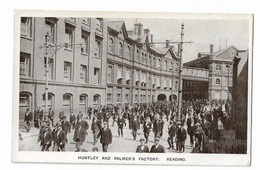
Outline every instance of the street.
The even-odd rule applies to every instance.
[[[137,131],[140,133],[135,141],[133,139],[133,135],[132,137],[131,131],[128,127],[128,121],[124,128],[124,132],[123,130],[124,136],[122,137],[118,137],[117,126],[116,122],[112,128],[112,123],[113,121],[111,117],[109,121],[109,126],[112,132],[113,137],[112,144],[108,146],[108,152],[135,152],[138,145],[140,145],[139,139],[144,138],[144,134],[141,128]],[[38,136],[39,132],[39,129],[32,127],[30,132],[29,133],[25,132],[25,130],[21,128],[20,129],[20,133],[22,136],[23,140],[19,140],[19,150],[22,151],[41,151],[41,148],[39,143],[37,143]],[[94,147],[98,147],[100,153],[101,151],[102,153],[102,146],[99,141],[99,139],[95,146],[94,144],[93,146],[93,133],[92,133],[90,128],[87,131],[88,134],[82,148],[88,151],[88,152],[92,152],[92,148]],[[169,122],[168,122],[164,119],[165,124],[164,127],[163,132],[163,136],[161,137],[160,144],[164,146],[165,147],[165,151],[168,152],[176,153],[176,150],[168,149],[169,146],[167,142],[168,134],[168,126]],[[71,133],[67,133],[68,142],[66,145],[65,150],[68,151],[73,152],[76,150],[75,145],[73,140],[74,130],[72,130]],[[188,134],[185,143],[185,153],[189,153],[192,152],[192,148],[189,143],[190,139]],[[154,134],[151,130],[148,143],[146,144],[149,148],[149,150],[154,143]],[[91,120],[87,120],[89,124],[89,126],[91,126]],[[176,149],[176,146],[174,142],[175,147]],[[50,151],[53,148],[51,147]],[[142,129],[142,124],[141,127]]]

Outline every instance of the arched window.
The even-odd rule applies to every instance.
[[[87,106],[88,108],[87,99],[87,94],[81,94],[79,97],[79,111],[81,111],[81,113],[86,114],[87,112]]]
[[[68,93],[65,93],[63,96],[63,107],[64,113],[68,115],[69,114],[73,111],[73,98],[72,94]]]
[[[53,110],[55,110],[54,105],[55,107],[55,95],[54,94],[49,92],[48,95],[47,107],[48,109],[51,108]],[[42,102],[42,108],[45,108],[46,101],[45,100],[45,94],[46,93],[42,94],[42,100],[43,104]]]
[[[93,97],[93,102],[95,107],[99,106],[100,104],[100,95],[99,94],[95,94]]]
[[[108,44],[108,50],[109,52],[114,53],[114,41],[112,37],[110,37]]]
[[[121,57],[124,57],[124,50],[123,43],[121,41],[119,44],[120,48],[119,49],[119,53]]]
[[[129,45],[127,48],[127,58],[130,59],[131,59],[131,47]]]
[[[173,62],[170,62],[170,65],[169,70],[172,71],[173,69]]]
[[[25,114],[27,109],[31,110],[32,108],[32,94],[28,92],[20,92],[19,101],[19,120],[22,121],[24,120],[24,114]]]
[[[157,68],[160,69],[161,62],[160,58],[158,58],[157,63]]]
[[[140,53],[138,49],[136,51],[136,61],[140,61]]]
[[[167,70],[167,60],[165,60],[164,69]]]
[[[217,65],[216,66],[216,70],[219,70],[220,72],[221,68],[221,65],[219,64]]]

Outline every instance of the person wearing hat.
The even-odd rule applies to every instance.
[[[66,134],[67,136],[67,134],[70,130],[70,124],[67,120],[66,118],[68,118],[66,116],[62,116],[61,121],[62,130],[64,130]]]
[[[24,117],[24,121],[25,125],[24,126],[27,132],[29,132],[31,128],[30,126],[30,122],[32,121],[33,116],[32,112],[28,109],[26,109],[26,112]]]
[[[118,127],[118,135],[120,138],[120,134],[123,138],[123,127],[126,123],[124,118],[123,118],[122,114],[120,114],[117,121]]]
[[[58,124],[57,129],[56,131],[55,129],[54,138],[54,142],[55,144],[54,151],[65,151],[65,146],[67,139],[66,134],[64,130],[62,130],[61,124]]]
[[[136,153],[149,153],[149,149],[148,146],[145,145],[145,140],[146,139],[142,138],[140,140],[141,145],[138,146],[136,150]]]
[[[101,128],[101,122],[97,119],[96,115],[94,115],[93,120],[91,125],[91,129],[93,133],[93,137],[94,141],[93,144],[95,145],[96,144],[98,139],[97,138],[98,133]]]
[[[86,132],[84,128],[83,129],[81,125],[79,128],[79,130],[78,128],[75,132],[74,140],[76,143],[76,150],[77,148],[76,152],[80,152],[82,150],[81,147],[82,146],[84,141],[85,141],[86,136]]]
[[[147,144],[149,137],[151,127],[152,129],[152,124],[150,120],[150,117],[146,117],[146,119],[143,125],[143,129],[145,140],[146,138],[146,142]]]
[[[44,133],[41,134],[43,135],[42,138],[41,142],[42,150],[40,151],[49,151],[49,149],[51,146],[53,139],[52,131],[51,130],[49,126],[47,125],[45,125],[44,128],[44,130],[45,128]]]
[[[170,123],[168,127],[168,133],[169,137],[168,137],[167,141],[169,145],[169,146],[168,150],[169,149],[171,148],[174,149],[174,145],[173,144],[174,138],[176,134],[176,126],[175,125],[171,120]]]
[[[70,125],[69,134],[70,132],[70,131],[75,129],[76,117],[73,112],[71,112],[70,117]]]
[[[100,136],[100,142],[102,145],[103,152],[107,152],[108,146],[108,145],[112,143],[112,133],[110,129],[109,130],[107,122],[104,122],[103,124],[104,126],[99,132],[97,137],[99,138]]]
[[[54,118],[54,110],[53,112],[52,108],[49,108],[48,117],[50,121],[52,126],[54,126],[53,122]]]
[[[160,138],[156,137],[154,141],[155,144],[151,147],[150,153],[165,153],[165,149],[160,143],[159,145]]]
[[[134,140],[136,140],[137,132],[139,124],[140,124],[138,118],[137,120],[137,116],[134,116],[134,119],[132,123],[132,133]]]

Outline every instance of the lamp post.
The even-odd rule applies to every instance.
[[[184,31],[184,25],[182,22],[181,27],[181,38],[180,47],[180,51],[179,58],[180,56],[179,67],[179,81],[178,96],[178,118],[177,116],[179,123],[181,120],[181,115],[182,99],[182,51],[183,51],[182,47],[183,43]]]
[[[45,37],[45,53],[46,63],[45,78],[45,115],[49,114],[48,113],[48,106],[47,108],[48,102],[48,82],[49,66],[48,68],[49,64],[49,48],[50,46],[49,41],[50,37],[49,32],[46,32]]]

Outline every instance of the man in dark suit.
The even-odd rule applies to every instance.
[[[102,145],[103,152],[107,152],[108,145],[112,143],[112,133],[110,129],[108,127],[107,122],[104,122],[104,127],[100,130],[98,134],[98,138],[101,137],[100,140],[100,142]]]
[[[32,112],[28,109],[26,109],[26,114],[25,112],[24,120],[25,126],[24,126],[28,133],[30,131],[31,127],[30,128],[30,123],[32,120],[32,116],[33,118]]]
[[[50,109],[49,107],[48,117],[51,122],[51,125],[54,126],[53,122],[54,118],[54,112],[51,107]]]
[[[149,153],[149,149],[147,145],[146,147],[145,143],[144,145],[145,139],[141,138],[140,141],[141,145],[138,146],[136,150],[136,153]]]
[[[68,131],[69,133],[70,128],[70,124],[67,120],[66,118],[68,117],[64,116],[61,118],[63,120],[61,122],[62,130],[64,130],[67,136]]]
[[[145,123],[144,121],[143,127],[144,131],[143,129],[145,140],[146,138],[146,144],[148,142],[150,130],[152,126],[152,124],[149,117],[147,117]]]
[[[74,112],[71,112],[70,117],[70,128],[69,132],[72,130],[70,129],[74,130],[75,129],[75,125],[76,117],[73,113]]]
[[[101,128],[101,123],[97,118],[95,115],[93,118],[92,126],[91,124],[91,129],[93,133],[94,142],[92,143],[95,145],[97,141],[97,137],[98,133]]]
[[[125,120],[122,116],[122,114],[120,114],[117,121],[118,127],[118,135],[120,138],[120,133],[123,138],[123,127],[125,123]]]
[[[76,143],[76,150],[77,148],[76,152],[80,152],[82,151],[81,146],[82,146],[84,141],[85,141],[86,136],[86,132],[85,129],[81,128],[83,127],[78,127],[80,128],[76,130],[75,134],[74,139]]]
[[[40,106],[37,111],[38,120],[39,128],[43,127],[42,126],[43,120],[43,116],[44,114],[42,109],[41,108]]]
[[[176,132],[176,126],[175,125],[171,120],[170,123],[168,127],[168,133],[169,137],[168,137],[167,141],[169,145],[169,148],[168,149],[172,148],[173,150],[174,148],[173,142]]]
[[[57,130],[55,131],[54,136],[55,141],[54,142],[55,144],[54,151],[65,151],[65,146],[67,138],[66,139],[66,134],[64,130],[62,130],[61,124],[58,124],[57,126]]]
[[[139,119],[138,121],[137,116],[135,116],[133,121],[132,124],[132,133],[134,140],[136,140],[137,132],[139,124]]]
[[[159,140],[161,140],[159,138],[155,138],[155,143],[151,148],[150,153],[165,153],[165,150],[163,146],[159,144]]]
[[[53,138],[52,131],[49,126],[45,125],[44,129],[44,133],[42,133],[41,141],[42,151],[49,151],[49,149],[51,146],[51,145]]]

